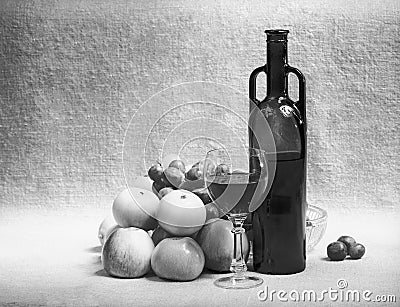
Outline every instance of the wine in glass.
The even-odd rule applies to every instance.
[[[268,177],[267,164],[265,152],[256,148],[243,147],[230,147],[229,149],[221,148],[212,150],[207,153],[204,172],[205,176],[205,183],[209,194],[213,201],[223,213],[227,215],[229,219],[233,224],[232,232],[234,235],[234,250],[233,257],[230,269],[234,274],[228,277],[224,277],[217,279],[214,283],[215,285],[223,288],[244,289],[251,288],[262,284],[263,279],[255,276],[249,276],[246,274],[247,266],[243,256],[242,237],[244,232],[243,223],[250,212],[254,211],[262,202],[266,196],[267,182]]]

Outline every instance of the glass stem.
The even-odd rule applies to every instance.
[[[231,214],[229,217],[230,221],[233,223],[234,227],[231,231],[234,235],[234,247],[233,256],[230,268],[230,271],[235,274],[231,278],[238,279],[242,279],[245,277],[244,275],[247,270],[247,266],[244,258],[243,251],[243,234],[245,233],[245,229],[242,226],[246,218],[247,214]]]

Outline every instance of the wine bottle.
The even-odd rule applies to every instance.
[[[258,107],[270,127],[275,145],[276,154],[270,156],[275,160],[268,163],[276,163],[275,174],[270,188],[262,204],[252,214],[253,249],[254,269],[258,272],[268,274],[291,274],[304,271],[306,263],[305,226],[306,200],[306,109],[305,78],[299,70],[288,65],[287,60],[287,30],[267,30],[267,58],[266,65],[256,68],[249,77],[249,95],[252,107],[250,109]],[[257,75],[262,72],[267,75],[267,91],[265,99],[259,101],[256,97],[256,81]],[[299,99],[295,103],[288,95],[288,75],[291,73],[298,77],[299,85]],[[254,134],[250,132],[249,139],[250,147],[259,147],[260,139],[256,139]],[[249,121],[249,131],[256,130],[257,121]]]

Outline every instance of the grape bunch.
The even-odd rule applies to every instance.
[[[162,165],[158,162],[150,167],[148,171],[148,176],[153,182],[153,191],[160,199],[170,192],[177,189],[183,189],[191,191],[201,198],[204,204],[208,204],[212,201],[207,192],[207,190],[204,185],[204,178],[202,170],[204,166],[204,162],[200,161],[196,163],[186,172],[186,168],[185,163],[181,160],[174,160],[169,163],[168,167],[164,169]]]

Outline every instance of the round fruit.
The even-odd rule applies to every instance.
[[[177,188],[181,185],[184,180],[184,173],[183,173],[178,169],[174,167],[168,167],[168,168],[164,170],[164,174],[163,175],[162,180],[166,187],[170,187]]]
[[[356,244],[351,246],[349,252],[350,257],[353,259],[358,259],[362,258],[365,253],[365,248],[362,244],[358,243]]]
[[[215,172],[215,173],[217,176],[226,175],[229,173],[229,169],[228,165],[224,164],[220,164],[216,167]]]
[[[116,222],[113,216],[111,215],[109,215],[103,220],[99,227],[98,233],[98,237],[101,244],[102,245],[104,245],[105,242],[112,232],[118,228],[120,228],[120,227]]]
[[[205,260],[203,251],[193,238],[185,237],[179,238],[175,237],[173,238],[167,238],[161,241],[155,248],[151,258],[151,267],[156,275],[162,278],[179,281],[188,281],[196,279],[200,275],[204,268]]]
[[[192,167],[185,175],[185,177],[187,180],[194,181],[202,178],[202,173],[198,167]]]
[[[153,182],[152,189],[152,193],[153,191],[154,195],[156,195],[158,199],[161,199],[161,197],[159,193],[159,191],[163,188],[161,187],[155,182]]]
[[[218,218],[222,215],[221,214],[216,204],[212,202],[209,202],[211,203],[205,204],[206,212],[206,223],[208,223],[211,219]]]
[[[147,230],[153,229],[157,226],[157,222],[155,218],[159,203],[158,197],[151,192],[140,188],[134,188],[132,189],[126,189],[121,192],[113,202],[112,211],[116,222],[122,227],[138,227]]]
[[[173,160],[169,165],[169,167],[174,167],[178,169],[183,173],[185,173],[186,170],[185,165],[183,162],[184,161],[178,160]]]
[[[212,270],[220,272],[225,272],[230,270],[230,266],[232,261],[232,257],[234,253],[234,234],[230,231],[233,229],[233,225],[230,221],[219,219],[210,220],[198,233],[196,239],[203,251],[205,256],[205,267]],[[249,254],[249,243],[245,232],[243,235],[243,255],[246,262]],[[236,255],[238,256],[240,252],[239,247]]]
[[[149,176],[139,176],[133,183],[133,187],[137,188],[141,188],[150,191],[152,191],[152,185],[153,183]]]
[[[148,171],[148,175],[150,178],[151,179],[156,182],[160,182],[163,174],[163,169],[161,165],[162,164],[157,163],[150,167],[150,168]]]
[[[154,193],[154,190],[158,193],[160,190],[166,187],[164,183],[161,180],[160,184],[159,182],[153,182],[152,189]]]
[[[192,191],[195,194],[202,200],[204,204],[208,204],[208,203],[212,202],[212,200],[209,195],[207,191],[207,188],[199,188],[201,189],[196,189]]]
[[[206,217],[206,210],[203,203],[200,198],[191,192],[184,190],[174,190],[161,199],[157,213],[157,219],[160,226],[168,232],[176,236],[190,236],[199,230],[204,224]]]
[[[149,272],[151,256],[154,249],[154,244],[147,232],[141,229],[133,227],[128,228],[120,228],[114,231],[106,241],[102,250],[102,261],[105,271],[110,275],[125,278],[133,278],[142,276]]]
[[[330,259],[334,261],[341,261],[345,259],[347,255],[347,249],[346,245],[342,242],[337,241],[329,244],[327,248],[327,254]]]
[[[174,236],[170,234],[161,227],[159,225],[154,231],[151,237],[155,246],[157,246],[159,242],[161,242],[163,239],[172,237]]]
[[[173,191],[173,189],[169,187],[164,187],[166,188],[162,188],[158,193],[161,198],[168,194],[169,193]]]
[[[349,253],[350,248],[356,244],[356,242],[354,238],[350,236],[341,236],[337,241],[344,243],[346,245],[347,253]]]

